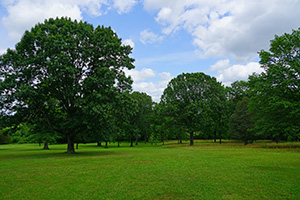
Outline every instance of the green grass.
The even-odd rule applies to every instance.
[[[0,146],[0,199],[127,199],[256,199],[300,199],[300,143],[288,143],[278,144],[261,142],[245,146],[239,143],[233,143],[226,141],[221,145],[215,144],[210,141],[199,141],[191,148],[187,143],[179,145],[172,141],[163,146],[159,145],[141,144],[132,148],[126,143],[122,143],[119,149],[114,143],[107,149],[96,147],[96,144],[80,144],[76,155],[65,154],[66,145],[50,145],[51,150],[43,150],[36,144],[27,144],[21,145],[13,144]]]

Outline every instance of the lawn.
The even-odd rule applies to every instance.
[[[257,143],[246,146],[238,143],[231,143],[215,144],[210,141],[197,141],[194,147],[190,147],[187,143],[179,145],[174,142],[170,142],[163,146],[159,145],[143,144],[130,148],[128,143],[121,143],[120,149],[115,144],[111,144],[108,149],[91,144],[80,144],[76,155],[65,154],[66,145],[50,145],[51,150],[43,150],[36,144],[13,144],[0,146],[0,199],[127,199],[256,199],[300,199],[300,143],[285,143],[277,145],[273,143]]]

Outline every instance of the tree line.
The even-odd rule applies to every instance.
[[[44,148],[48,148],[48,144],[60,140],[68,142],[67,153],[75,153],[74,144],[80,142],[98,142],[98,146],[104,141],[106,148],[108,142],[130,141],[131,147],[141,142],[163,142],[169,139],[177,139],[179,143],[183,140],[190,139],[190,145],[194,145],[194,138],[212,139],[216,142],[226,138],[241,140],[246,144],[258,139],[270,139],[278,142],[282,140],[299,140],[300,134],[300,95],[299,91],[300,81],[299,43],[300,39],[300,29],[281,36],[275,36],[268,51],[263,50],[259,52],[261,65],[264,69],[263,73],[250,75],[248,81],[236,81],[229,87],[225,87],[213,77],[202,73],[184,73],[171,80],[164,91],[159,103],[154,103],[149,95],[139,92],[132,92],[132,78],[126,76],[124,69],[134,69],[134,59],[130,57],[132,48],[122,44],[121,40],[110,27],[99,26],[95,28],[86,22],[79,22],[66,18],[48,19],[25,32],[20,42],[16,44],[15,49],[9,49],[0,58],[0,91],[1,125],[0,140],[6,143],[9,135],[12,142],[33,142],[44,143]]]

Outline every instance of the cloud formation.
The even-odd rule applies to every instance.
[[[156,34],[148,30],[142,30],[144,31],[140,32],[140,41],[144,44],[152,44],[156,42],[159,42],[163,40],[163,36]]]
[[[135,45],[133,41],[130,39],[127,39],[123,40],[123,42],[124,45],[129,45],[133,50],[135,46]]]
[[[130,12],[133,7],[137,4],[137,0],[114,0],[113,6],[117,11],[120,14],[126,13]]]
[[[155,73],[152,69],[148,68],[143,68],[143,69],[139,71],[140,70],[134,70],[136,69],[129,70],[125,69],[125,72],[127,76],[131,76],[132,79],[136,82],[144,81],[144,80],[155,77],[156,75]]]
[[[151,96],[153,101],[158,102],[160,101],[160,98],[164,90],[167,86],[167,85],[172,78],[171,74],[167,72],[157,73],[152,70],[152,69],[148,68],[144,68],[141,70],[134,70],[136,69],[130,70],[125,70],[125,73],[129,76],[131,76],[134,81],[133,85],[133,90],[136,91],[144,92]],[[153,79],[158,79],[158,80],[154,82]],[[148,81],[151,79],[153,81]]]
[[[222,82],[225,86],[230,86],[232,82],[239,80],[242,80],[247,81],[248,77],[254,73],[258,73],[259,74],[264,71],[260,64],[256,62],[251,62],[245,65],[232,65],[228,59],[224,59],[226,60],[221,60],[217,62],[209,68],[213,71],[216,71],[217,73],[216,77],[218,81]]]
[[[119,14],[128,13],[140,2],[143,4],[145,9],[152,12],[156,12],[155,21],[162,26],[162,30],[161,34],[154,33],[148,29],[141,31],[140,36],[140,41],[145,44],[151,44],[162,41],[167,35],[174,34],[180,30],[186,30],[193,38],[193,43],[200,53],[202,58],[217,57],[230,57],[234,59],[235,63],[246,63],[257,57],[257,52],[268,47],[269,41],[274,38],[274,34],[281,34],[300,27],[300,21],[295,19],[300,19],[300,1],[296,0],[274,0],[270,1],[266,0],[213,0],[209,1],[203,0],[191,0],[187,1],[177,0],[144,0],[142,1],[132,0],[53,0],[49,1],[33,0],[2,0],[1,3],[8,13],[2,18],[2,22],[8,31],[10,37],[14,42],[18,41],[24,32],[37,23],[51,17],[58,17],[67,16],[81,21],[83,12],[93,16],[100,16],[107,13],[110,9],[115,9]]]
[[[280,34],[296,29],[300,26],[300,21],[294,19],[299,19],[300,15],[300,2],[297,0],[274,0],[270,1],[264,0],[214,0],[210,1],[202,0],[191,0],[187,1],[177,0],[144,0],[144,8],[150,11],[157,10],[156,21],[163,27],[162,32],[167,35],[176,33],[179,30],[183,29],[193,36],[193,43],[200,50],[202,58],[215,57],[232,57],[236,63],[245,63],[250,61],[257,56],[257,52],[263,48],[267,48],[270,40],[274,38],[274,34]]]
[[[82,20],[82,13],[84,12],[90,15],[95,16],[100,16],[107,13],[112,8],[116,9],[119,14],[127,13],[136,5],[137,1],[135,0],[68,0],[53,0],[49,1],[33,0],[8,0],[0,2],[7,11],[7,16],[2,17],[2,22],[4,26],[8,31],[9,36],[14,42],[18,41],[24,32],[24,31],[29,29],[39,22],[42,22],[46,19],[50,18],[63,17],[67,16],[73,19]]]

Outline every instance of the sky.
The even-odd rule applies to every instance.
[[[8,48],[14,48],[15,44],[19,42],[24,32],[36,24],[49,18],[64,17],[85,21],[96,26],[100,25],[109,26],[115,31],[122,40],[124,45],[130,45],[133,49],[131,56],[135,59],[135,69],[125,72],[134,79],[133,90],[147,93],[154,101],[159,102],[161,96],[169,81],[182,73],[202,72],[216,78],[226,86],[237,80],[245,80],[253,73],[260,73],[264,70],[260,67],[258,52],[263,49],[268,51],[270,42],[277,35],[289,33],[300,27],[300,0],[185,0],[0,0],[0,54],[5,53]]]

